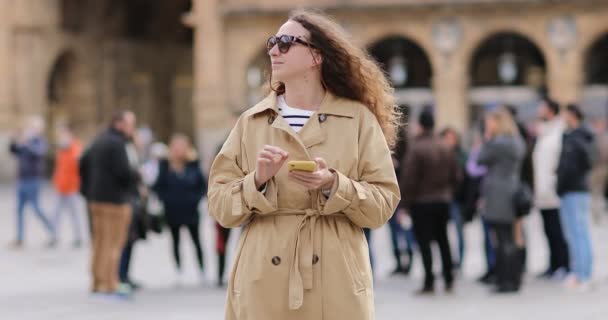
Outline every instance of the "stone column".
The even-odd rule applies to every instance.
[[[578,50],[574,50],[563,55],[553,51],[548,55],[547,74],[547,82],[549,95],[554,99],[561,104],[574,103],[579,101],[582,96],[582,91],[584,83],[584,70],[583,66],[584,60],[583,54]]]
[[[226,135],[226,128],[231,114],[226,105],[225,86],[225,62],[223,58],[224,42],[224,31],[220,5],[218,0],[195,0],[192,13],[184,18],[185,22],[194,28],[194,83],[193,106],[199,151],[201,152],[204,167],[206,171],[213,159],[216,147]]]
[[[464,134],[468,129],[469,122],[468,89],[468,78],[465,65],[460,57],[453,57],[450,59],[447,58],[435,59],[440,61],[434,65],[434,74],[432,83],[434,92],[436,96],[436,128],[439,129],[449,126],[454,128]]]

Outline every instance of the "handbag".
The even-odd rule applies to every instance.
[[[532,209],[533,203],[533,193],[531,187],[526,183],[522,182],[517,189],[513,197],[513,201],[515,210],[515,214],[517,218],[523,217],[529,214]]]

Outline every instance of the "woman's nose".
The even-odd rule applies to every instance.
[[[268,51],[269,56],[274,57],[279,56],[280,54],[280,50],[279,52],[278,45],[276,44]]]

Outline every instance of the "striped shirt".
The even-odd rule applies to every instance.
[[[315,111],[306,110],[302,109],[295,108],[288,106],[285,100],[283,95],[278,97],[278,103],[279,113],[296,133],[299,133],[302,128],[314,113]]]

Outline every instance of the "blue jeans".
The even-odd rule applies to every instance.
[[[590,204],[590,196],[588,192],[571,192],[561,196],[561,207],[560,214],[563,230],[567,240],[571,259],[571,270],[579,281],[586,281],[591,280],[593,257],[590,230],[589,226]]]
[[[53,223],[55,227],[55,232],[58,233],[61,217],[63,210],[67,207],[71,219],[74,236],[74,241],[82,241],[82,236],[80,224],[79,214],[77,209],[78,193],[72,193],[70,194],[59,194],[58,197]]]
[[[483,228],[484,236],[484,244],[486,259],[487,268],[487,272],[494,272],[496,264],[496,253],[492,241],[490,233],[490,226],[488,222],[482,216],[481,220]]]
[[[458,253],[456,263],[456,267],[460,268],[463,262],[465,246],[463,221],[459,204],[457,203],[452,203],[450,206],[450,213],[451,219],[454,224],[456,228],[458,240]]]
[[[391,241],[394,255],[397,260],[397,265],[401,267],[401,259],[400,259],[402,251],[400,239],[403,239],[405,243],[407,252],[411,255],[416,245],[416,242],[414,234],[411,228],[407,230],[403,228],[399,222],[396,212],[390,219],[388,224],[390,229]],[[411,264],[411,260],[409,263]]]
[[[18,181],[17,186],[17,242],[23,242],[24,238],[25,221],[24,213],[25,205],[30,202],[37,216],[48,230],[53,240],[55,236],[54,228],[51,223],[41,210],[39,202],[39,196],[42,183],[42,179],[36,178],[30,179],[22,179]]]

